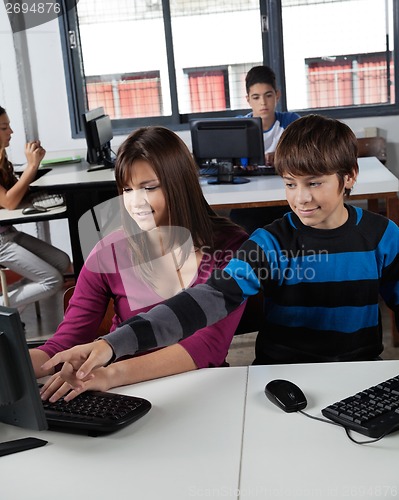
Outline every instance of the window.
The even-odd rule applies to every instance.
[[[162,106],[160,83],[160,76],[158,71],[139,74],[119,75],[120,74],[91,76],[86,77],[86,89],[88,105],[88,109],[92,109],[97,107],[102,106],[107,114],[113,119],[156,116],[161,114]]]
[[[200,116],[234,116],[248,112],[244,76],[252,66],[265,63],[275,70],[279,87],[283,91],[279,109],[303,112],[320,111],[339,117],[398,113],[394,68],[398,66],[393,41],[398,30],[398,4],[392,0],[175,0],[79,0],[75,8],[70,8],[60,20],[62,28],[71,117],[75,134],[80,134],[80,116],[86,110],[102,105],[112,117],[114,131],[124,133],[138,126],[152,124],[168,126],[174,129],[186,128],[190,118]],[[64,0],[66,8],[71,3]]]
[[[399,112],[395,95],[395,76],[394,71],[396,55],[394,51],[393,41],[397,35],[397,3],[390,0],[282,0],[282,31],[285,35],[283,42],[287,107],[292,110],[317,110],[340,118],[357,116],[395,113]]]
[[[393,70],[392,53],[382,53],[350,55],[311,59],[306,60],[308,85],[309,108],[321,108],[373,104],[389,104],[394,102]]]
[[[184,70],[188,76],[190,103],[187,111],[195,113],[211,111],[222,111],[230,108],[230,103],[228,85],[228,71],[219,69],[211,70],[203,70],[196,69],[192,70]]]

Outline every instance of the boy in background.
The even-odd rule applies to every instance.
[[[274,166],[274,153],[279,139],[285,128],[291,123],[300,117],[297,113],[275,111],[281,95],[280,91],[277,87],[275,72],[269,66],[255,66],[247,73],[245,82],[247,95],[246,96],[247,101],[252,110],[246,117],[260,117],[262,121],[264,141],[265,161],[265,165]],[[273,221],[277,218],[282,216],[288,211],[288,207],[258,207],[260,208],[233,209],[230,213],[230,218],[236,223],[245,228],[248,233],[252,233],[255,229]]]
[[[383,350],[381,317],[379,309],[380,296],[395,314],[397,326],[399,317],[399,228],[390,220],[380,215],[344,203],[358,176],[357,140],[351,129],[339,121],[316,115],[309,115],[299,119],[287,127],[280,139],[275,156],[276,171],[284,180],[287,200],[292,210],[283,217],[254,232],[224,269],[214,271],[207,283],[187,289],[149,312],[132,318],[101,340],[59,353],[46,363],[45,368],[55,367],[59,362],[66,362],[60,376],[75,388],[67,399],[86,389],[103,389],[101,371],[111,367],[104,367],[109,361],[150,348],[169,345],[226,316],[247,298],[262,291],[264,296],[264,324],[257,335],[255,364],[349,361],[377,359]],[[57,397],[71,389],[67,383]]]
[[[265,165],[274,165],[274,154],[279,139],[285,128],[291,123],[300,117],[297,113],[275,111],[281,95],[281,91],[277,88],[275,72],[268,66],[255,66],[247,73],[245,82],[247,95],[246,96],[247,101],[252,110],[246,117],[260,117],[262,121],[264,139],[265,161]]]

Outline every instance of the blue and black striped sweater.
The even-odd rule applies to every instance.
[[[255,231],[225,268],[214,272],[207,284],[199,285],[179,294],[151,311],[129,320],[107,337],[117,356],[173,343],[207,325],[217,321],[234,309],[244,300],[262,290],[264,297],[265,323],[258,336],[256,347],[256,363],[279,362],[283,363],[374,359],[383,351],[382,330],[378,303],[381,296],[398,317],[399,307],[399,229],[393,222],[379,215],[347,205],[349,217],[344,225],[331,231],[304,226],[292,212],[262,229]]]

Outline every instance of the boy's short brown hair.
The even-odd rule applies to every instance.
[[[276,92],[277,90],[276,77],[274,71],[270,67],[266,66],[255,66],[249,70],[246,76],[245,82],[247,95],[249,95],[251,87],[256,84],[267,84],[271,86]]]
[[[286,128],[281,136],[277,146],[274,159],[276,172],[281,176],[288,174],[296,176],[315,176],[337,174],[340,188],[344,186],[344,176],[357,174],[359,169],[357,160],[358,150],[358,145],[356,137],[352,130],[345,124],[337,120],[314,114],[298,118]],[[345,194],[349,195],[350,191],[345,189]]]

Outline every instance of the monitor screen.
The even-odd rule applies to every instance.
[[[111,146],[111,141],[113,138],[113,133],[111,120],[109,116],[104,113],[104,109],[102,107],[86,112],[83,116],[83,122],[87,146],[87,162],[93,165],[100,165],[113,166]]]
[[[263,134],[261,118],[255,118],[237,117],[235,118],[196,119],[190,121],[190,125],[193,154],[199,166],[209,161],[215,160],[219,162],[227,161],[232,162],[236,166],[240,164],[242,158],[248,158],[248,165],[264,165],[264,149]]]
[[[0,422],[30,429],[39,430],[47,429],[47,424],[37,382],[35,377],[18,311],[16,309],[0,306]]]

